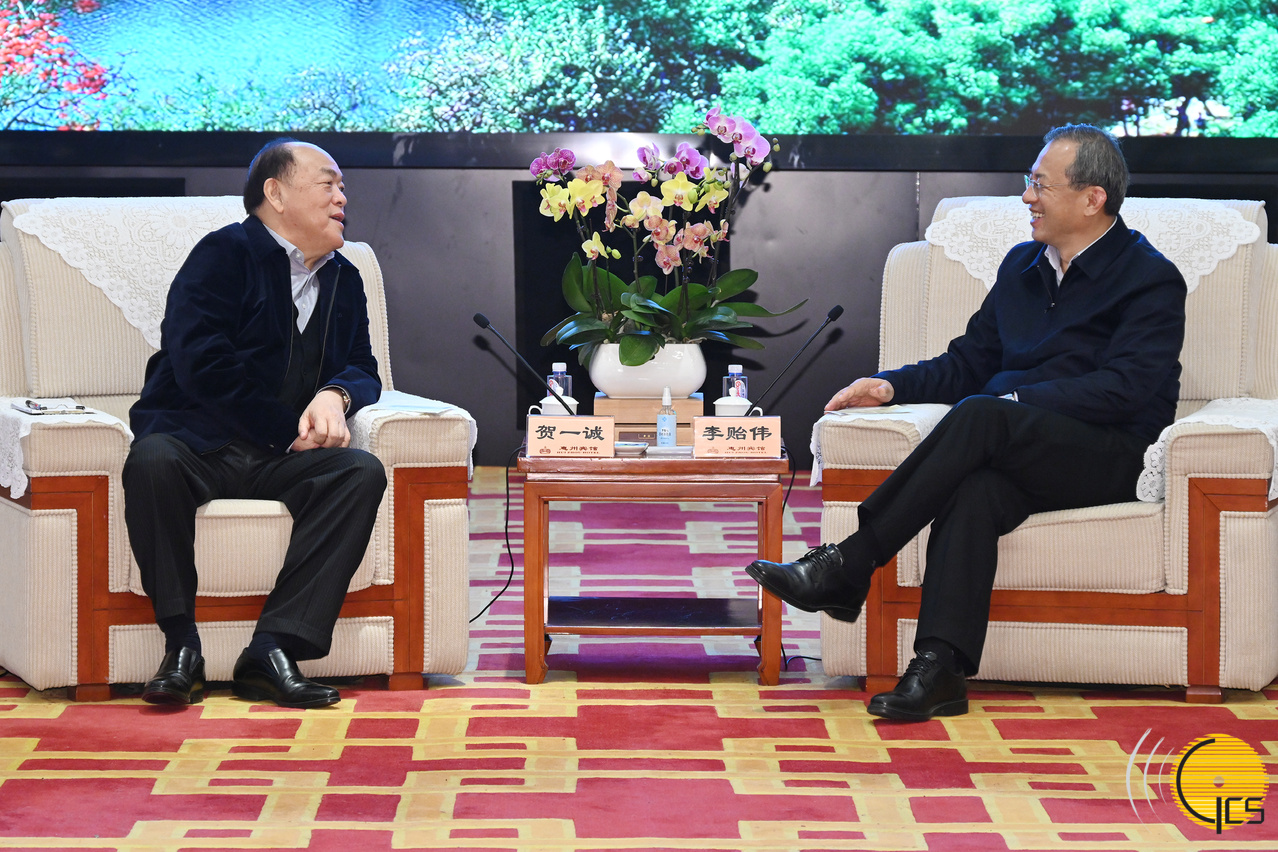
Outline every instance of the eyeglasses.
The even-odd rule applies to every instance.
[[[1030,192],[1036,197],[1041,195],[1042,190],[1049,188],[1063,186],[1071,186],[1071,183],[1043,184],[1038,180],[1028,175],[1024,175],[1025,189]]]

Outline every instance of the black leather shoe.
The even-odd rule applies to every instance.
[[[282,707],[299,708],[309,708],[327,706],[337,703],[341,697],[336,689],[310,681],[299,672],[295,664],[282,649],[276,648],[269,652],[267,662],[263,663],[246,651],[242,652],[234,667],[232,690],[236,697],[252,701],[269,700]]]
[[[918,654],[910,663],[894,690],[873,696],[866,708],[870,714],[885,718],[912,721],[925,721],[935,716],[953,716],[966,714],[968,710],[965,675],[951,670],[942,663],[934,651],[925,651]]]
[[[184,647],[179,650],[166,653],[155,676],[146,683],[141,697],[145,702],[161,705],[186,705],[202,702],[205,683],[205,666],[203,657],[193,649]]]
[[[793,563],[778,563],[758,559],[747,567],[746,572],[762,586],[792,606],[807,612],[823,611],[837,620],[854,623],[859,616],[869,591],[868,581],[863,585],[858,584],[849,577],[850,571],[844,567],[842,555],[835,545],[831,544],[812,549]]]

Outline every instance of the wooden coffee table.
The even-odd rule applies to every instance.
[[[760,684],[778,684],[781,659],[781,600],[761,588],[756,598],[701,598],[551,597],[548,593],[549,549],[549,504],[553,501],[598,502],[670,502],[713,501],[757,504],[758,557],[774,561],[782,559],[783,474],[789,471],[788,459],[615,458],[611,459],[529,458],[521,453],[517,469],[524,473],[524,618],[526,682],[541,683],[547,672],[546,656],[551,634],[604,635],[727,635],[758,636]]]

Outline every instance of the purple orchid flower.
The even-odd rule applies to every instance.
[[[705,169],[709,164],[708,160],[703,156],[689,142],[683,142],[678,145],[676,155],[678,162],[682,164],[683,169],[692,180],[700,180],[704,175]]]
[[[656,171],[661,165],[660,154],[654,142],[637,150],[637,155],[643,168],[649,172]]]
[[[715,107],[706,113],[706,124],[708,132],[724,142],[733,142],[738,124],[741,120],[734,117],[721,115],[719,107]]]
[[[765,137],[749,124],[743,122],[745,131],[739,140],[734,142],[734,151],[738,157],[746,160],[750,166],[757,166],[765,160],[770,152],[771,147]]]
[[[533,176],[548,182],[558,182],[567,176],[575,164],[575,156],[571,150],[557,148],[551,153],[542,152],[530,165],[529,169]]]

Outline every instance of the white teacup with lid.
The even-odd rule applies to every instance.
[[[571,410],[566,410],[559,400],[552,396],[548,395],[537,403],[530,406],[528,411],[529,415],[539,414],[545,416],[566,416],[570,414],[576,414],[578,409],[578,401],[572,396],[563,396],[563,400]]]
[[[747,398],[726,396],[715,400],[714,404],[716,416],[745,416],[751,412],[752,404]],[[761,410],[756,407],[753,409],[761,414]]]

